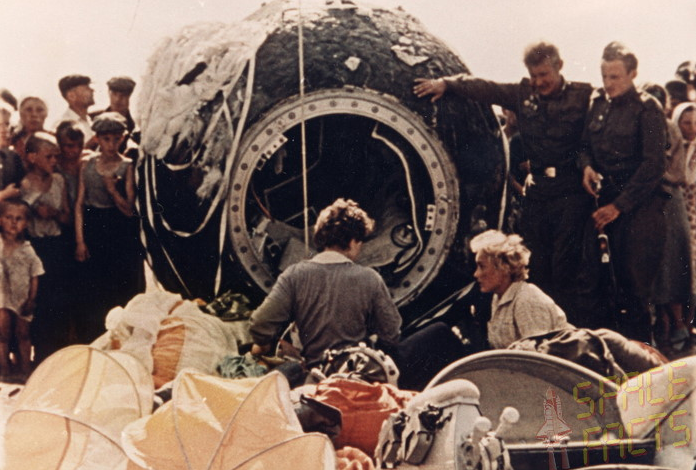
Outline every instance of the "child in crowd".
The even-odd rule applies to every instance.
[[[58,126],[56,130],[56,135],[60,150],[58,162],[58,170],[65,179],[67,187],[69,203],[71,207],[74,207],[77,195],[77,190],[79,178],[80,161],[84,148],[84,134],[78,125],[75,121],[63,121]]]
[[[30,360],[31,348],[30,325],[34,315],[38,285],[38,277],[44,273],[42,263],[31,245],[26,239],[26,231],[31,212],[28,203],[19,199],[9,199],[0,203],[0,262],[1,266],[0,311],[0,375],[3,381],[10,375],[9,346],[13,331],[18,345],[20,372],[24,381],[30,372]]]
[[[138,221],[134,213],[135,190],[134,185],[134,171],[132,161],[118,152],[126,131],[126,122],[123,116],[115,112],[105,112],[97,117],[92,126],[100,150],[89,158],[82,161],[75,210],[76,259],[84,263],[85,295],[89,297],[90,312],[78,322],[78,340],[89,343],[105,331],[104,317],[112,307],[125,305],[135,294],[143,291],[144,283],[143,267],[138,232]]]
[[[56,135],[60,150],[57,171],[65,178],[70,209],[74,212],[77,195],[81,158],[84,152],[84,134],[76,121],[69,120],[60,122],[56,130]],[[82,263],[78,262],[73,255],[75,251],[75,243],[74,220],[64,229],[66,237],[70,244],[68,255],[63,271],[65,282],[65,299],[64,310],[69,318],[69,343],[77,343],[77,321],[84,317],[91,307],[84,299],[82,287],[84,283],[82,268]]]
[[[26,148],[27,174],[21,183],[22,198],[28,203],[32,210],[32,216],[29,222],[28,230],[32,244],[43,264],[45,272],[37,297],[37,320],[32,333],[42,340],[35,343],[35,358],[37,364],[52,353],[68,344],[67,340],[68,322],[65,316],[64,306],[65,300],[65,283],[64,268],[69,255],[70,241],[64,234],[64,226],[70,222],[70,215],[65,180],[56,170],[59,152],[58,144],[54,136],[46,132],[35,132],[27,139]]]
[[[0,201],[11,198],[20,197],[18,186],[24,175],[24,169],[20,158],[18,154],[9,148],[10,130],[10,121],[13,110],[6,102],[0,100]]]
[[[64,177],[56,173],[59,153],[59,147],[54,136],[46,132],[36,132],[29,137],[26,148],[29,171],[20,184],[23,198],[29,203],[36,215],[32,220],[29,226],[29,232],[32,237],[60,236],[61,231],[61,224],[67,224],[70,219],[70,214]]]

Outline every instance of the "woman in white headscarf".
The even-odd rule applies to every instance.
[[[684,193],[690,232],[692,278],[691,289],[691,302],[688,310],[687,325],[692,323],[696,309],[696,187],[696,103],[690,102],[685,102],[676,106],[672,114],[672,120],[678,126],[683,140],[678,144],[685,150],[686,180],[684,187]]]

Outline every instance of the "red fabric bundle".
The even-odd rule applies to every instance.
[[[335,447],[351,446],[360,449],[368,455],[373,455],[377,442],[382,423],[389,415],[402,409],[406,404],[417,392],[401,390],[389,384],[379,383],[370,384],[362,381],[338,378],[330,378],[317,384],[313,398],[324,403],[331,405],[339,409],[342,414],[342,427],[340,435],[334,440]]]

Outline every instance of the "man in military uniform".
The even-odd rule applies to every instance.
[[[516,84],[502,84],[462,75],[434,79],[417,79],[413,91],[419,98],[431,94],[433,102],[449,92],[487,104],[495,104],[514,111],[517,115],[524,157],[529,163],[531,173],[527,180],[520,229],[531,252],[530,279],[549,294],[566,312],[571,322],[577,325],[583,324],[577,308],[576,275],[581,258],[583,227],[592,208],[592,200],[582,189],[582,176],[575,163],[580,149],[582,131],[592,89],[589,84],[568,82],[561,74],[563,63],[555,46],[544,41],[527,47],[524,54],[524,62],[531,76]]]
[[[604,48],[601,69],[604,87],[593,95],[583,139],[587,144],[579,159],[579,165],[583,170],[583,185],[589,194],[598,197],[599,207],[592,215],[596,230],[604,230],[608,233],[617,282],[626,314],[619,316],[619,328],[625,336],[643,341],[650,341],[650,320],[648,305],[661,258],[664,241],[664,215],[662,210],[667,196],[661,191],[660,182],[665,170],[666,120],[660,105],[651,95],[636,90],[633,81],[637,74],[637,57],[620,43],[612,42]]]

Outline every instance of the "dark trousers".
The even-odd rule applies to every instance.
[[[597,242],[597,232],[591,219],[587,222],[585,248],[585,262],[583,266],[583,284],[586,288],[586,298],[595,299],[595,313],[588,326],[594,328],[617,328],[624,336],[644,342],[650,342],[651,336],[650,314],[648,307],[653,298],[655,282],[661,265],[665,240],[665,221],[664,207],[667,199],[657,191],[650,199],[630,212],[622,214],[605,228],[609,241],[611,256],[611,266],[599,264],[600,257]],[[607,269],[611,269],[612,278],[606,274]],[[600,205],[609,203],[600,199]]]
[[[422,390],[437,373],[451,363],[471,353],[455,335],[447,324],[440,322],[435,322],[423,328],[412,335],[402,339],[395,351],[388,351],[394,357],[400,372],[399,381],[399,387],[403,389]]]
[[[69,303],[70,284],[71,280],[66,269],[71,258],[71,241],[65,236],[32,238],[31,242],[44,267],[45,274],[39,277],[39,287],[36,300],[36,314],[31,326],[32,341],[35,352],[35,364],[39,364],[48,356],[69,344],[69,334],[71,323],[73,322],[72,313],[67,307]]]
[[[555,198],[539,199],[524,198],[522,208],[521,231],[525,244],[531,251],[529,270],[530,282],[534,283],[550,296],[565,312],[570,322],[575,324],[583,314],[578,310],[577,295],[577,276],[582,257],[583,230],[592,208],[592,201],[588,194],[578,193]]]
[[[661,263],[665,239],[665,215],[663,209],[667,199],[660,193],[656,195],[630,213],[622,215],[606,228],[615,262],[617,282],[626,300],[626,313],[619,316],[619,329],[624,336],[641,341],[650,342],[650,315],[647,306],[652,299],[654,286]]]

